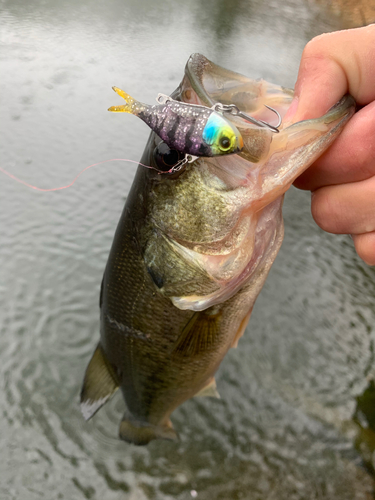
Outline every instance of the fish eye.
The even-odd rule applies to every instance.
[[[229,137],[225,135],[222,135],[219,140],[219,146],[222,151],[227,151],[230,149],[231,145],[231,141]]]
[[[156,165],[158,169],[162,172],[167,172],[183,159],[185,155],[179,151],[171,148],[164,142],[160,142],[156,147],[153,154]]]

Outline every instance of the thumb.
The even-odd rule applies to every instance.
[[[285,121],[294,122],[321,116],[345,94],[350,93],[359,105],[365,105],[375,100],[375,24],[367,27],[324,34],[312,39],[306,46],[302,55],[297,81],[295,87],[295,99],[285,117]]]

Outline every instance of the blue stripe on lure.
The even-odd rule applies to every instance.
[[[238,129],[217,112],[210,108],[176,101],[160,94],[158,100],[159,104],[149,105],[139,102],[117,87],[113,87],[114,91],[126,100],[126,105],[112,106],[108,111],[117,112],[126,112],[138,116],[171,148],[186,154],[194,156],[215,156],[240,152],[243,147],[243,139]],[[161,104],[160,96],[165,100]]]

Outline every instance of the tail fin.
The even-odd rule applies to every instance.
[[[119,437],[127,442],[138,445],[147,445],[151,440],[160,438],[163,439],[178,441],[178,436],[170,421],[165,425],[156,426],[145,422],[141,422],[130,419],[126,413],[119,427]]]
[[[113,106],[108,109],[108,111],[115,112],[126,112],[128,113],[137,115],[140,110],[139,108],[144,106],[143,104],[139,102],[134,99],[128,94],[122,90],[114,86],[115,87],[112,87],[115,92],[119,95],[126,101],[126,105]]]

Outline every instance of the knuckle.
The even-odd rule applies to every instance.
[[[313,218],[319,227],[328,232],[333,233],[340,233],[340,222],[338,216],[338,208],[337,203],[328,188],[321,188],[313,193],[311,209]]]
[[[304,49],[302,54],[303,58],[308,59],[324,59],[327,47],[327,39],[332,34],[322,34],[311,39],[306,45]]]
[[[317,38],[313,38],[308,42],[304,48],[303,53],[303,57],[308,58],[316,56],[317,50],[317,46],[318,42]]]
[[[354,243],[356,251],[359,257],[367,264],[371,266],[375,266],[375,232],[367,233],[353,236]]]
[[[357,169],[362,172],[363,178],[368,178],[374,176],[375,172],[375,164],[374,160],[375,156],[375,143],[374,139],[375,129],[375,118],[372,116],[367,116],[366,119],[363,119],[361,125],[361,140],[356,142],[352,152]]]

